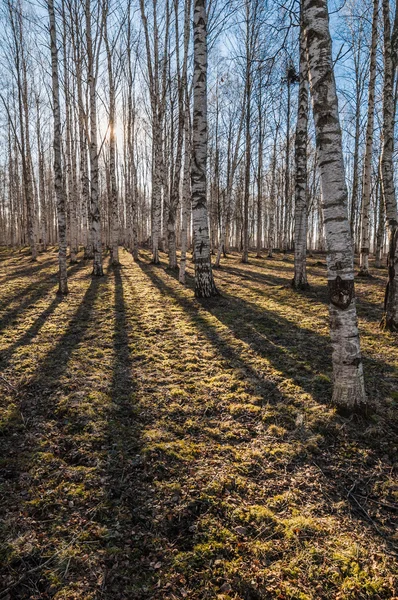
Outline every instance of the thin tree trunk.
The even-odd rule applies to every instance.
[[[108,79],[109,85],[109,167],[110,189],[110,209],[111,213],[110,228],[111,264],[114,266],[119,265],[119,223],[118,198],[118,193],[116,181],[116,138],[115,134],[116,106],[115,87],[112,63],[112,55],[108,37],[107,16],[105,14],[104,33],[104,38],[107,56]]]
[[[191,173],[192,187],[192,212],[194,243],[195,277],[195,296],[200,297],[210,297],[218,294],[213,278],[211,265],[209,231],[207,208],[207,180],[206,171],[208,138],[207,123],[207,25],[206,0],[194,0],[194,20],[193,24],[194,38],[194,70],[193,93],[193,145]]]
[[[383,236],[385,229],[385,214],[384,205],[382,197],[382,186],[380,174],[378,177],[377,186],[379,198],[379,204],[378,209],[379,213],[378,220],[378,224],[376,233],[375,248],[375,268],[381,268],[382,264],[382,256]]]
[[[275,195],[276,193],[276,163],[277,159],[276,155],[277,149],[277,140],[279,129],[279,121],[276,128],[273,146],[272,158],[271,165],[271,181],[269,197],[269,215],[268,238],[268,258],[273,258],[273,250],[275,243],[275,235],[276,201]]]
[[[307,148],[308,126],[308,71],[305,41],[303,27],[301,24],[300,37],[300,71],[297,124],[296,128],[295,151],[295,219],[294,242],[294,270],[293,287],[297,289],[305,289],[308,285],[306,269],[307,236],[308,218],[308,193],[307,170]]]
[[[292,85],[290,74],[290,66],[287,72],[287,114],[286,129],[287,127],[286,136],[286,160],[284,186],[284,207],[283,230],[282,228],[283,236],[283,259],[287,260],[288,234],[288,216],[290,197],[290,123],[291,101],[291,83]]]
[[[53,143],[54,153],[54,179],[57,202],[58,231],[59,245],[59,284],[58,293],[64,295],[68,293],[67,278],[66,249],[67,249],[66,230],[66,214],[65,209],[66,197],[62,170],[61,153],[61,146],[62,142],[61,133],[61,118],[59,98],[58,55],[56,33],[56,26],[53,0],[48,0],[48,8],[50,27],[51,53],[52,77],[53,116],[54,120],[54,139]]]
[[[90,148],[89,146],[91,183],[90,196],[91,227],[93,246],[93,276],[103,276],[102,255],[101,221],[99,205],[99,170],[98,157],[97,124],[96,89],[96,67],[94,59],[91,26],[91,11],[90,0],[86,0],[85,5],[86,38],[87,52],[87,61],[89,100],[90,126]],[[98,46],[99,42],[97,40],[97,52],[99,51]]]
[[[373,7],[372,30],[369,79],[368,98],[368,109],[366,135],[366,141],[364,161],[362,199],[360,249],[360,271],[358,275],[364,277],[369,277],[369,260],[370,242],[369,211],[370,207],[371,185],[372,159],[373,144],[374,124],[376,75],[377,57],[378,15],[379,0],[373,0]]]
[[[40,230],[41,250],[46,252],[47,246],[46,214],[45,180],[44,167],[44,156],[41,129],[41,119],[39,101],[38,96],[36,100],[37,110],[37,127],[36,131],[37,141],[38,165],[39,183],[39,194],[40,216]]]
[[[181,232],[181,251],[179,273],[179,282],[185,284],[186,263],[188,234],[188,216],[190,205],[191,190],[190,181],[190,171],[191,167],[190,160],[190,142],[189,119],[187,113],[185,124],[185,137],[184,166],[182,196],[182,209]]]
[[[383,328],[394,331],[398,331],[398,221],[397,204],[394,184],[393,165],[394,123],[393,78],[393,68],[390,23],[390,4],[388,0],[382,0],[384,28],[384,78],[383,101],[383,124],[382,167],[382,187],[387,221],[389,245],[388,256],[388,281],[386,289],[384,307],[384,314],[381,324]]]

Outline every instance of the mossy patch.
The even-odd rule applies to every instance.
[[[1,251],[2,295],[0,302],[0,415],[1,552],[0,589],[26,578],[9,592],[12,600],[66,599],[193,600],[261,600],[272,598],[283,600],[389,600],[398,595],[397,585],[395,516],[398,491],[394,475],[397,458],[396,420],[398,348],[392,335],[379,329],[384,291],[382,278],[356,282],[359,320],[370,409],[368,415],[340,416],[330,405],[332,379],[325,270],[309,266],[310,289],[301,293],[290,288],[293,265],[276,255],[272,261],[250,257],[250,263],[242,266],[238,255],[231,254],[214,276],[223,296],[211,301],[197,301],[190,286],[182,287],[172,272],[165,271],[167,257],[161,253],[161,268],[151,265],[149,253],[141,250],[141,262],[135,263],[129,253],[121,251],[121,267],[113,270],[105,260],[105,277],[91,278],[91,264],[82,260],[69,268],[69,297],[56,298],[56,253],[53,248],[33,265],[27,255]],[[193,268],[188,264],[188,281],[192,282]]]

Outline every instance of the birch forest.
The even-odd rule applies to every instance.
[[[0,0],[0,600],[398,600],[398,205],[397,200],[398,2],[389,0]]]

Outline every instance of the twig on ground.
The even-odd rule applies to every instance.
[[[17,392],[17,388],[16,388],[5,378],[1,375],[0,374],[0,379],[8,386],[13,390]]]
[[[22,574],[20,578],[15,582],[11,584],[6,588],[0,592],[0,598],[6,597],[10,591],[14,589],[22,583],[26,578],[35,573],[41,570],[51,563],[56,557],[73,545],[87,527],[88,525],[94,522],[90,520],[85,523],[81,529],[71,540],[65,547],[58,550],[50,557],[47,560]],[[100,504],[95,508],[99,508]],[[67,570],[69,566],[69,562],[67,568]]]

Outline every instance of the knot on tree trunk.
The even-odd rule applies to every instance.
[[[354,281],[350,279],[351,280],[343,280],[339,275],[333,280],[328,281],[329,294],[331,303],[337,307],[343,310],[347,309],[349,307],[354,296]]]

